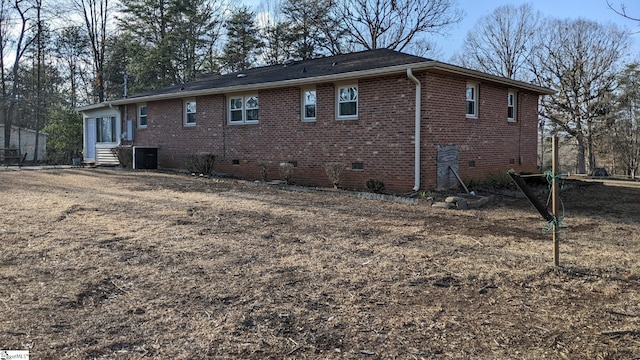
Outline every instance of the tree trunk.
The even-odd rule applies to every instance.
[[[101,67],[99,67],[96,71],[95,88],[96,90],[98,103],[100,103],[104,102],[105,96],[105,89],[103,81],[103,75],[102,71],[103,71]]]
[[[4,142],[3,147],[5,148],[9,148],[10,146],[11,129],[12,125],[12,119],[10,115],[9,116],[10,109],[12,106],[7,107],[5,106],[3,110],[4,116]]]
[[[596,167],[596,160],[594,151],[593,146],[593,139],[591,133],[587,136],[588,164],[589,168],[589,173],[593,173]]]
[[[576,169],[577,173],[582,174],[586,173],[586,166],[585,162],[586,158],[585,150],[584,137],[582,133],[577,133],[576,136],[577,144],[577,148]]]
[[[540,144],[540,162],[539,169],[541,172],[543,168],[544,170],[544,157],[545,159],[544,152],[545,150],[544,147],[545,144],[544,139],[545,132],[544,127],[546,122],[543,118],[539,123]]]
[[[42,0],[37,0],[37,34],[36,38],[37,48],[37,95],[35,127],[35,142],[34,147],[33,162],[37,164],[39,147],[38,148],[40,122],[43,110],[42,91],[42,70],[44,61],[43,58],[42,27],[41,10],[41,4]]]
[[[18,92],[20,88],[20,81],[19,72],[20,60],[25,51],[34,40],[32,39],[25,41],[27,26],[29,20],[24,10],[19,7],[21,2],[15,1],[14,7],[18,14],[20,19],[18,37],[14,48],[15,53],[14,62],[12,68],[12,77],[11,82],[12,84],[10,94],[6,89],[5,79],[3,77],[3,88],[4,102],[9,98],[9,105],[4,104],[4,113],[5,117],[4,121],[5,127],[4,134],[5,132],[4,146],[8,148],[10,143],[11,127],[13,123],[14,109],[18,99]]]

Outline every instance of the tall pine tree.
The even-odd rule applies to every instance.
[[[130,88],[135,91],[148,89],[166,85],[191,81],[200,73],[209,71],[216,66],[209,61],[208,54],[219,44],[223,23],[223,14],[222,1],[212,0],[123,0],[123,9],[119,24],[122,31],[117,42],[113,44],[110,60],[112,64],[111,68],[115,68],[124,63],[130,79]]]
[[[231,72],[239,71],[255,66],[258,50],[264,45],[259,37],[259,33],[254,23],[255,14],[249,11],[247,7],[241,7],[233,12],[226,24],[227,30],[227,43],[225,47],[222,62],[225,69]]]
[[[336,55],[345,51],[345,37],[346,32],[337,20],[336,11],[336,4],[334,1],[318,0],[286,0],[283,7],[283,13],[288,21],[290,32],[289,36],[293,38],[294,55],[299,58],[304,59],[309,59],[327,55]]]

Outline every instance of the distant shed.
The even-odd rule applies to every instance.
[[[16,126],[12,126],[10,141],[10,147],[19,149],[21,155],[22,154],[27,153],[26,161],[33,161],[36,146],[36,131],[34,130],[23,128]],[[40,161],[46,159],[46,145],[48,134],[46,133],[40,132],[38,138],[38,154],[37,159]],[[4,147],[4,124],[0,124],[0,147]]]

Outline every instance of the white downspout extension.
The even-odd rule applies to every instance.
[[[414,156],[415,160],[414,167],[415,171],[414,176],[414,186],[413,191],[418,191],[420,188],[420,143],[421,121],[421,83],[413,74],[411,68],[407,68],[407,77],[411,80],[416,84],[415,107],[415,154]]]

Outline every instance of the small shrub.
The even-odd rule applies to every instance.
[[[517,189],[517,187],[507,172],[501,172],[497,174],[491,174],[485,177],[481,178],[473,178],[465,179],[465,183],[470,190],[475,189],[475,190],[482,189],[492,189],[513,190]]]
[[[110,149],[114,155],[118,160],[121,167],[126,168],[131,168],[133,161],[133,148],[131,147],[120,146]]]
[[[215,155],[210,153],[196,153],[187,155],[186,160],[187,170],[192,173],[207,175],[211,175],[213,172],[213,167],[215,160]]]
[[[434,195],[433,192],[429,191],[425,191],[423,190],[418,193],[418,198],[425,200],[423,199],[433,198]]]
[[[327,163],[325,166],[325,170],[327,175],[332,182],[335,189],[338,189],[344,179],[345,171],[345,165],[341,163]]]
[[[507,172],[501,172],[496,175],[490,175],[487,180],[488,185],[492,188],[497,189],[509,189],[513,190],[518,188],[517,187],[512,179]]]
[[[518,188],[509,175],[505,170],[496,174],[491,174],[484,178],[478,181],[481,188],[498,189],[503,189],[514,190]]]
[[[366,183],[366,185],[367,189],[375,193],[381,193],[384,191],[385,187],[384,183],[382,181],[375,179],[369,179]]]
[[[291,178],[294,167],[294,164],[286,162],[283,162],[279,164],[279,168],[281,177],[287,184],[291,184]]]

